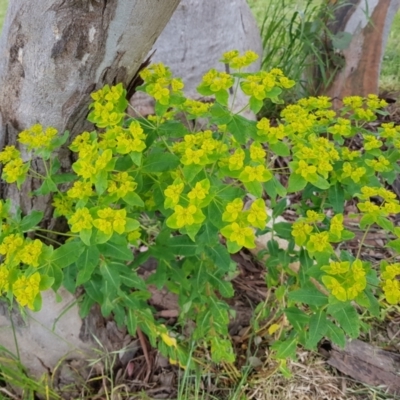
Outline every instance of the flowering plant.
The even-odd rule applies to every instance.
[[[322,96],[306,98],[284,108],[276,125],[266,118],[256,122],[230,111],[228,91],[241,89],[249,98],[248,107],[257,114],[266,99],[279,103],[281,91],[295,84],[277,69],[252,73],[242,71],[257,58],[255,53],[230,51],[221,60],[237,72],[230,74],[213,70],[206,74],[197,90],[201,95],[214,97],[216,102],[202,102],[184,98],[182,81],[173,77],[169,69],[162,64],[152,65],[141,73],[144,83],[139,89],[155,98],[155,115],[134,119],[127,115],[126,91],[121,84],[112,87],[106,86],[93,94],[88,118],[97,128],[75,137],[69,147],[77,156],[70,173],[61,173],[56,151],[67,142],[69,134],[59,135],[55,129],[36,125],[20,134],[18,140],[36,158],[41,159],[44,173],[36,171],[15,146],[7,146],[0,154],[3,180],[21,186],[28,176],[44,181],[34,195],[52,195],[53,215],[67,220],[70,231],[59,233],[60,243],[51,243],[40,223],[44,214],[36,209],[24,217],[19,210],[13,213],[10,201],[0,201],[0,236],[0,292],[10,300],[34,310],[41,308],[41,291],[51,288],[56,291],[62,284],[72,292],[82,285],[85,294],[81,302],[81,316],[85,316],[96,302],[105,316],[112,314],[119,325],[125,325],[133,336],[139,326],[170,360],[187,365],[186,344],[154,318],[154,311],[147,302],[150,297],[148,286],[164,287],[178,295],[180,311],[179,322],[194,321],[193,340],[210,347],[213,361],[234,361],[228,331],[231,310],[223,299],[233,296],[232,280],[237,268],[229,255],[243,248],[255,248],[256,235],[270,230],[273,236],[268,246],[266,283],[282,303],[279,330],[273,349],[281,360],[293,355],[298,344],[313,349],[324,335],[343,347],[346,335],[357,338],[360,328],[359,306],[378,316],[380,307],[400,302],[400,262],[393,262],[400,252],[400,228],[395,228],[390,217],[400,212],[399,200],[383,185],[392,183],[399,171],[400,129],[391,123],[383,124],[375,133],[366,129],[366,123],[374,120],[386,103],[375,96],[345,98],[340,112],[332,111],[330,99]],[[377,266],[346,250],[340,250],[338,245],[355,237],[345,226],[343,213],[345,201],[358,198],[359,226],[366,234],[375,224],[391,234],[387,246],[393,250],[393,259],[381,263],[379,275]],[[301,201],[295,207],[298,217],[294,223],[274,221],[287,207],[286,195],[301,191]],[[138,267],[151,257],[157,260],[157,270],[146,279],[138,274]],[[358,134],[364,147],[355,151],[347,143]],[[288,167],[275,167],[278,156],[290,158]],[[287,239],[289,248],[280,250],[275,238]],[[295,272],[289,265],[297,260],[300,266]],[[272,216],[272,228],[266,228],[268,214]],[[265,198],[271,208],[267,213]]]

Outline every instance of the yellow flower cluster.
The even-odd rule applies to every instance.
[[[25,275],[20,276],[12,285],[12,291],[14,295],[18,302],[22,307],[27,306],[31,309],[34,309],[34,301],[36,297],[40,292],[39,287],[41,278],[40,273],[36,272],[27,278]]]
[[[55,128],[51,127],[46,128],[46,130],[43,129],[42,125],[36,124],[30,128],[19,133],[18,138],[19,142],[26,145],[30,149],[38,149],[45,148],[43,149],[49,148],[51,142],[58,132]]]
[[[357,96],[349,96],[344,98],[343,101],[344,108],[343,111],[344,114],[351,110],[356,120],[373,121],[377,118],[375,114],[376,110],[387,106],[387,101],[380,99],[375,95],[371,94],[364,98]]]
[[[400,213],[400,207],[399,200],[396,199],[396,194],[382,187],[373,187],[365,186],[361,188],[361,194],[356,195],[364,202],[359,202],[357,206],[359,210],[366,214],[371,216],[375,222],[378,217],[386,217],[390,214],[395,214]],[[379,205],[375,203],[370,201],[370,197],[380,196],[383,200],[382,204]]]
[[[324,284],[334,297],[341,301],[346,301],[355,299],[360,294],[361,294],[366,287],[367,283],[366,276],[367,269],[365,265],[361,260],[357,259],[351,263],[348,260],[343,262],[339,261],[335,262],[331,261],[329,265],[320,268],[329,275],[323,275],[321,279]]]
[[[259,58],[257,54],[253,51],[247,51],[241,56],[238,50],[233,50],[228,52],[224,53],[222,58],[220,61],[224,63],[229,65],[232,69],[241,69],[246,67],[250,65]]]
[[[292,87],[296,84],[294,81],[287,78],[280,69],[275,68],[268,72],[262,71],[249,75],[240,83],[242,89],[245,94],[256,99],[261,101],[268,97],[268,94],[275,88],[283,88],[287,89]]]
[[[214,93],[218,92],[222,90],[226,90],[233,86],[234,82],[233,77],[229,74],[225,72],[220,72],[214,69],[212,69],[203,76],[202,81],[202,85],[207,88]]]
[[[56,216],[70,216],[73,212],[73,202],[72,198],[70,198],[64,195],[59,194],[55,194],[53,198],[52,205],[55,209],[54,214]]]
[[[171,94],[181,93],[184,85],[181,79],[173,78],[170,69],[161,63],[157,64],[154,64],[143,70],[140,74],[141,78],[145,81],[146,85],[145,91],[162,105],[168,105],[170,101]]]
[[[221,229],[221,233],[229,242],[236,243],[238,247],[255,248],[255,236],[253,227],[255,228],[264,229],[266,225],[267,215],[265,204],[263,199],[258,199],[253,202],[248,210],[244,211],[243,208],[243,202],[241,198],[237,198],[226,205],[225,210],[222,216],[222,221],[231,223]]]
[[[167,219],[167,226],[174,229],[180,229],[184,227],[188,227],[200,224],[204,221],[205,217],[201,210],[203,208],[209,203],[208,197],[210,186],[210,181],[206,179],[196,182],[192,188],[185,190],[185,184],[178,178],[164,190],[165,199],[164,206],[167,209],[171,208],[174,209],[174,213]],[[186,207],[178,203],[182,200],[182,204],[188,204]]]
[[[126,209],[121,209],[117,210],[107,207],[96,212],[98,217],[93,220],[93,225],[100,231],[107,235],[109,235],[115,232],[121,234],[125,232],[125,229],[127,220]]]
[[[322,213],[318,213],[312,210],[308,210],[306,213],[306,217],[299,218],[292,226],[292,235],[297,246],[302,246],[306,245],[307,250],[311,253],[320,253],[327,252],[331,253],[333,250],[330,243],[341,239],[344,230],[343,219],[343,214],[337,214],[332,217],[329,224],[329,230],[320,232],[317,224],[322,223],[325,219],[325,215]]]
[[[400,281],[397,279],[400,275],[400,263],[388,264],[385,260],[381,264],[381,268],[382,272],[381,275],[382,281],[381,285],[386,299],[389,304],[398,304],[400,301]]]
[[[24,181],[27,173],[29,169],[29,163],[24,163],[22,159],[19,151],[13,146],[6,146],[4,150],[0,154],[0,163],[3,163],[4,165],[2,173],[2,178],[8,183],[12,183],[16,182],[20,184]]]
[[[127,103],[125,99],[126,92],[121,83],[110,88],[107,84],[101,89],[91,94],[91,96],[94,101],[89,107],[93,109],[87,118],[101,128],[112,127],[120,124],[125,115],[124,111]]]
[[[39,265],[39,258],[42,253],[43,248],[43,244],[40,240],[36,239],[32,241],[31,239],[25,239],[21,236],[17,234],[10,234],[5,237],[2,241],[0,245],[0,254],[4,256],[4,264],[8,266],[15,266],[21,263],[29,266],[38,267]]]
[[[175,143],[172,148],[174,152],[181,155],[181,163],[184,165],[204,165],[212,163],[219,159],[227,150],[227,146],[220,141],[213,138],[213,134],[211,130],[204,130],[206,131],[185,135],[182,141]]]
[[[131,176],[126,172],[119,172],[121,173],[116,173],[112,175],[112,180],[108,180],[108,186],[107,191],[111,194],[115,194],[118,199],[126,196],[129,192],[134,192],[137,187],[137,184]]]
[[[184,111],[194,116],[194,117],[198,117],[203,116],[208,113],[212,105],[212,103],[208,103],[200,101],[190,99],[186,99],[182,107]]]

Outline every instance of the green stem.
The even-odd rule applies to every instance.
[[[34,230],[37,231],[43,232],[50,233],[57,235],[65,236],[70,237],[78,237],[78,235],[71,234],[67,234],[59,232],[46,229],[42,228],[38,228]]]
[[[359,259],[362,247],[364,242],[366,238],[370,228],[371,228],[372,224],[368,225],[361,240],[357,254],[356,259]]]

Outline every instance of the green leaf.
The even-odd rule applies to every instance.
[[[330,187],[328,191],[328,199],[335,213],[343,213],[344,209],[344,205],[345,199],[343,186],[338,183],[336,183],[336,184]]]
[[[131,336],[136,336],[137,326],[138,323],[136,313],[135,315],[135,310],[131,309],[133,308],[128,307],[127,312],[127,321],[126,323],[128,331]]]
[[[20,225],[20,229],[24,232],[28,231],[32,228],[38,225],[38,223],[42,220],[44,213],[40,211],[33,210],[31,213],[23,218]]]
[[[328,329],[326,311],[319,310],[316,314],[312,315],[310,319],[309,328],[308,339],[306,343],[306,347],[310,349],[315,349],[317,344],[320,340],[325,334]]]
[[[335,344],[341,347],[342,348],[344,348],[346,343],[346,339],[343,330],[335,325],[332,321],[328,320],[327,321],[327,327],[326,336]]]
[[[359,317],[355,309],[350,303],[346,302],[340,302],[333,304],[329,305],[327,309],[328,313],[332,315],[340,325],[345,332],[352,338],[358,338],[360,331],[360,324]]]
[[[188,165],[184,166],[183,170],[183,174],[185,179],[188,183],[192,182],[195,177],[196,177],[198,173],[204,169],[204,166],[201,165],[191,164],[192,165]]]
[[[327,180],[322,177],[318,175],[317,174],[317,179],[312,181],[312,184],[316,187],[323,190],[329,189],[330,185],[330,184]]]
[[[180,138],[187,134],[188,130],[184,124],[176,120],[168,120],[159,126],[157,130],[160,136],[164,136],[176,138]]]
[[[297,347],[297,339],[295,336],[284,341],[278,341],[273,344],[272,349],[276,351],[276,358],[278,359],[285,360],[289,358],[293,358],[295,356]]]
[[[379,217],[381,216],[377,217],[376,222],[378,225],[384,229],[389,232],[393,232],[394,231],[394,227],[393,223],[386,218],[384,217]]]
[[[309,323],[310,317],[302,311],[300,309],[293,307],[289,307],[284,311],[287,318],[290,323],[297,332],[301,332],[304,331],[304,327]]]
[[[282,199],[273,207],[273,211],[272,216],[275,218],[283,214],[283,213],[286,209],[288,206],[288,202],[286,198],[283,199]]]
[[[295,173],[292,173],[289,178],[288,186],[287,191],[289,193],[301,191],[303,189],[304,189],[307,184],[307,182],[302,176]]]
[[[299,302],[310,305],[321,306],[328,304],[328,297],[320,292],[314,287],[305,288],[296,290],[288,293],[288,298],[294,301]]]
[[[128,248],[128,244],[125,240],[125,243],[121,243],[117,244],[112,242],[113,241],[109,241],[103,244],[98,244],[97,247],[100,252],[103,256],[108,257],[112,259],[127,261],[133,261],[133,255],[131,249]]]
[[[282,157],[286,157],[290,155],[290,149],[286,143],[279,141],[277,143],[271,144],[269,146],[272,152],[273,152],[277,155]]]
[[[172,154],[168,153],[152,153],[146,157],[143,163],[142,169],[141,171],[145,173],[164,172],[170,171],[174,169],[178,166],[180,162],[178,157]]]
[[[229,253],[225,247],[222,244],[218,243],[213,246],[205,246],[204,250],[207,256],[209,256],[218,268],[219,270],[224,271],[229,271],[232,260]]]
[[[292,240],[293,238],[291,233],[292,231],[292,224],[285,222],[282,222],[274,224],[273,229],[279,237],[284,238],[282,239]]]
[[[254,182],[248,182],[244,183],[244,185],[247,191],[254,196],[258,198],[259,198],[262,196],[263,192],[263,188],[262,183],[257,181],[252,181]]]
[[[192,256],[198,254],[202,250],[202,246],[199,246],[199,244],[194,242],[186,235],[181,235],[179,236],[175,236],[169,239],[167,246],[172,250],[175,255],[186,256]]]
[[[50,179],[52,178],[46,178],[38,189],[33,192],[35,195],[45,196],[44,195],[57,191],[57,187],[55,183]]]
[[[53,284],[55,280],[54,278],[46,275],[41,275],[40,281],[39,290],[42,291],[49,289]]]
[[[219,229],[223,227],[226,223],[222,221],[222,215],[224,211],[224,206],[221,202],[216,199],[213,199],[210,203],[206,209],[207,210],[208,220],[215,226]]]
[[[340,31],[331,37],[331,42],[334,49],[339,50],[346,50],[349,46],[352,40],[353,36],[351,33],[347,32]]]
[[[134,152],[129,153],[130,158],[135,165],[140,167],[141,166],[142,158],[142,154],[143,153],[134,151]]]
[[[109,283],[110,287],[116,290],[120,289],[121,281],[119,271],[118,271],[105,262],[102,262],[100,266],[100,272],[104,279],[104,281],[106,281]],[[104,292],[104,295],[107,296],[108,292]]]
[[[199,243],[201,243],[207,245],[215,244],[219,240],[218,235],[218,228],[214,226],[209,220],[206,224],[204,224],[200,232],[199,231],[198,239]]]
[[[99,263],[100,256],[100,252],[98,250],[96,246],[91,246],[85,248],[83,252],[78,259],[77,264],[79,270],[77,276],[76,285],[78,286],[88,281],[91,277],[96,267]]]
[[[397,252],[400,253],[400,238],[398,239],[397,239],[390,241],[387,243],[387,247],[389,247],[393,249]]]
[[[246,144],[249,138],[252,133],[256,134],[256,130],[257,130],[255,121],[251,121],[239,115],[233,115],[231,121],[227,125],[229,132],[231,132],[237,142],[241,144]]]
[[[75,180],[76,180],[77,177],[76,174],[70,173],[64,173],[62,174],[52,175],[51,178],[53,182],[57,185],[58,184],[71,182]]]
[[[128,204],[132,206],[144,207],[144,203],[143,201],[137,193],[133,192],[130,192],[122,198]]]
[[[138,276],[137,272],[130,267],[122,263],[117,262],[113,262],[108,265],[121,277],[121,283],[126,286],[130,288],[134,288],[143,292],[147,292],[147,286],[145,282],[142,277]]]
[[[259,100],[254,97],[251,97],[249,102],[250,110],[255,114],[257,114],[261,109],[263,105],[264,104],[262,100]]]
[[[228,104],[229,95],[227,90],[222,89],[217,92],[214,93],[215,97],[217,102],[225,106],[229,105]]]
[[[79,257],[84,250],[84,245],[80,242],[67,242],[52,252],[51,256],[49,261],[55,265],[60,268],[64,268],[74,263]]]

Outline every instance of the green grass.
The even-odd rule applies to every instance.
[[[380,79],[380,85],[383,89],[399,91],[400,89],[400,43],[398,39],[400,34],[400,13],[397,13],[394,19],[388,39],[383,60]]]
[[[267,56],[271,65],[267,67],[274,67],[271,62],[276,63],[287,62],[292,64],[286,66],[287,72],[293,79],[298,80],[302,70],[306,65],[306,59],[304,59],[302,53],[308,46],[307,41],[309,37],[302,34],[295,39],[306,45],[302,47],[297,44],[293,47],[293,37],[282,38],[292,24],[291,18],[297,12],[299,13],[296,18],[300,27],[306,27],[318,15],[313,12],[313,6],[321,5],[321,0],[308,1],[304,0],[300,1],[288,0],[248,0],[248,3],[254,14],[258,24],[262,32],[263,40],[267,42],[265,47]],[[398,40],[400,33],[400,12],[396,14],[392,24],[382,64],[380,80],[380,88],[393,91],[400,91],[400,43]],[[278,40],[267,31],[262,27],[266,19],[275,23],[275,32],[278,32],[282,39]],[[283,44],[290,45],[291,51],[287,58],[280,56],[280,50]],[[306,4],[310,4],[308,10],[309,16],[304,10]],[[313,58],[320,65],[324,61]],[[322,65],[319,66],[321,71]],[[271,53],[275,55],[271,57]]]
[[[8,4],[8,0],[0,0],[0,31],[1,31],[3,24],[3,22],[7,8]]]

